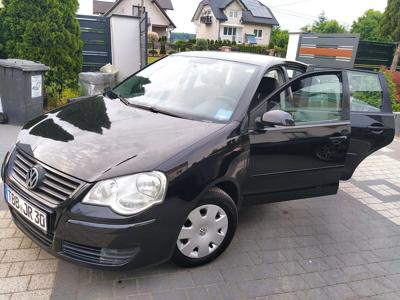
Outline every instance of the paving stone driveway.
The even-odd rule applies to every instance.
[[[180,269],[170,263],[144,270],[124,272],[106,272],[79,267],[53,258],[38,248],[14,226],[7,211],[0,209],[0,299],[177,299],[382,299],[400,299],[400,141],[380,151],[363,163],[350,182],[344,182],[338,195],[334,196],[264,205],[241,210],[237,235],[225,254],[209,266],[193,269]]]

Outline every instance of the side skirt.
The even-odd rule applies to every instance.
[[[265,194],[247,195],[243,195],[242,206],[247,206],[266,203],[271,203],[284,201],[295,200],[332,195],[337,194],[339,185],[338,183],[328,185],[309,188],[288,191]]]

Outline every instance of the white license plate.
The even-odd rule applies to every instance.
[[[23,199],[17,194],[8,188],[7,189],[7,202],[26,219],[39,228],[47,233],[47,214],[42,211]]]

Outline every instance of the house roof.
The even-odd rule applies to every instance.
[[[102,14],[102,15],[106,13],[114,4],[113,2],[104,1],[94,0],[93,3],[93,13],[96,14]]]
[[[162,8],[166,10],[174,10],[173,5],[171,0],[157,0],[157,1]]]
[[[252,24],[269,25],[279,25],[279,22],[278,22],[270,9],[259,1],[258,0],[250,1],[246,1],[238,0],[241,4],[245,8],[242,15],[242,23]],[[216,19],[223,21],[227,21],[228,19],[224,13],[224,9],[231,3],[236,0],[202,0],[199,4],[198,8],[193,19],[194,20],[200,8],[201,8],[205,5],[209,5]],[[267,12],[268,17],[262,17],[258,16],[255,6],[249,8],[246,4],[256,1],[259,9]]]
[[[154,1],[150,1],[155,4],[168,21],[172,27],[176,28],[176,26],[168,15],[166,11],[167,8],[163,8],[163,6],[161,5],[161,1],[164,5],[168,4],[168,2],[171,3],[171,8],[172,6],[171,0],[152,0]],[[113,5],[107,10],[105,14],[106,16],[110,14],[111,11],[115,8],[121,3],[126,0],[117,0],[116,2],[112,3]]]

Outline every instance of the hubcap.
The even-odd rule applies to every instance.
[[[228,219],[226,213],[221,207],[214,205],[204,205],[194,209],[189,215],[181,230],[177,241],[177,245],[182,254],[191,258],[202,258],[214,252],[222,243],[225,238],[228,228]]]

